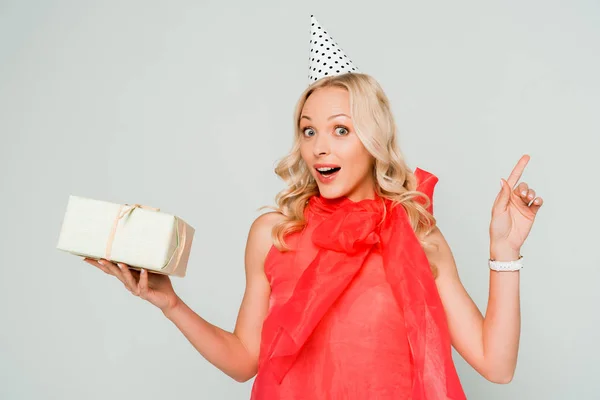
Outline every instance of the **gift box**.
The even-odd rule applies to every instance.
[[[57,249],[76,255],[96,259],[102,258],[115,262],[122,262],[137,270],[143,268],[151,272],[181,277],[185,276],[195,229],[179,217],[163,212],[158,209],[138,204],[120,204],[71,195],[69,198],[58,241]]]

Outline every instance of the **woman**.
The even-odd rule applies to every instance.
[[[460,283],[452,253],[433,216],[431,199],[437,176],[422,170],[410,171],[396,146],[396,130],[387,98],[375,79],[360,73],[348,73],[319,79],[300,96],[295,116],[296,136],[292,152],[282,160],[275,171],[289,184],[277,197],[277,210],[259,216],[250,227],[245,254],[247,285],[233,334],[198,317],[175,293],[167,276],[129,270],[126,265],[86,259],[89,263],[118,278],[134,294],[159,307],[208,361],[237,381],[244,382],[256,376],[252,392],[253,399],[339,398],[420,399],[461,399],[465,397],[451,359],[451,344],[474,369],[491,382],[510,383],[516,366],[520,329],[519,296],[519,271],[490,271],[490,295],[485,319]],[[490,229],[490,259],[500,261],[519,261],[520,249],[543,202],[525,182],[517,183],[530,157],[523,156],[501,189],[493,205]]]
[[[175,293],[168,276],[130,270],[126,264],[84,259],[89,263],[118,278],[128,290],[159,308],[181,331],[204,358],[237,381],[244,382],[256,376],[251,399],[465,399],[451,355],[451,345],[477,372],[494,383],[510,383],[516,366],[520,329],[519,288],[520,250],[543,202],[525,182],[517,183],[530,157],[522,156],[493,203],[490,231],[490,293],[485,319],[462,286],[451,251],[434,218],[432,199],[437,176],[418,168],[412,173],[396,145],[396,128],[387,97],[375,79],[360,72],[312,15],[308,87],[300,97],[295,114],[295,137],[293,149],[278,165],[275,172],[289,184],[278,196],[276,210],[259,216],[250,227],[245,254],[246,288],[234,331],[230,333],[198,317]]]

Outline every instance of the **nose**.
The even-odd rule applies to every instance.
[[[330,153],[330,144],[327,135],[319,134],[318,133],[314,139],[313,144],[313,152],[316,157],[326,155]]]

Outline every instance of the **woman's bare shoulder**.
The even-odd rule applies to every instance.
[[[257,261],[264,261],[268,253],[273,245],[272,232],[274,226],[285,219],[285,216],[279,212],[275,211],[262,214],[255,219],[250,228],[246,251],[249,259]],[[253,263],[253,265],[262,265],[262,262],[257,263]]]
[[[280,212],[276,211],[268,212],[262,214],[255,219],[251,227],[261,230],[271,230],[278,223],[284,220],[285,216]]]

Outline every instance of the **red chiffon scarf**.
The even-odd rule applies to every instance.
[[[346,198],[329,200],[316,195],[309,200],[308,211],[327,216],[313,232],[312,241],[320,250],[304,271],[287,303],[283,304],[272,317],[279,327],[267,347],[267,356],[264,368],[271,371],[280,384],[294,362],[299,352],[321,319],[354,278],[374,246],[380,246],[386,276],[398,304],[402,307],[414,368],[411,399],[466,399],[452,359],[451,346],[446,317],[427,258],[412,228],[404,207],[397,205],[393,207],[391,201],[382,198],[370,199],[354,202]],[[418,190],[427,194],[433,200],[433,189],[439,178],[417,167],[415,174],[419,182]],[[427,209],[433,213],[433,204]]]

